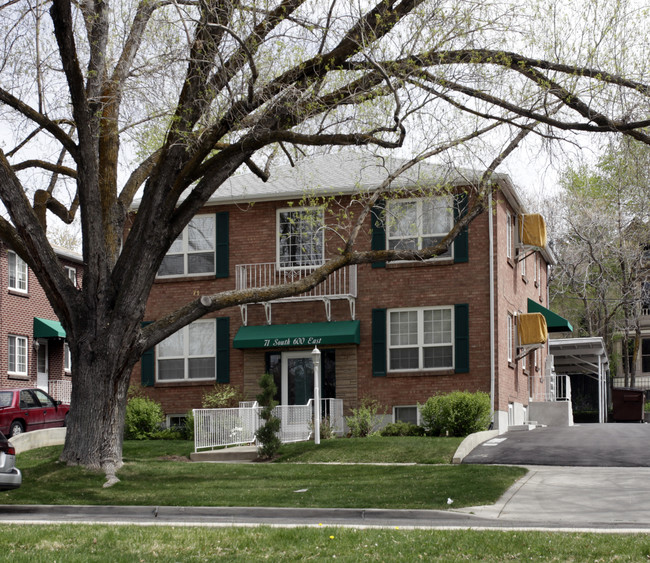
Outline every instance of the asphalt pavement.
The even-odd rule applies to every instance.
[[[650,424],[628,423],[622,424],[584,424],[565,427],[552,427],[538,428],[528,431],[510,431],[485,442],[477,447],[463,459],[464,463],[522,465],[584,466],[591,467],[650,467]]]

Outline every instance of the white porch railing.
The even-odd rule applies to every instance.
[[[281,268],[275,263],[259,263],[255,264],[244,264],[236,265],[236,289],[241,290],[272,286],[295,282],[305,278],[315,270],[318,266],[313,266],[301,268]],[[339,269],[329,275],[327,279],[309,291],[295,296],[275,300],[281,302],[308,300],[317,300],[325,298],[338,299],[353,298],[357,296],[357,265],[351,265]]]
[[[257,402],[253,407],[213,409],[193,409],[194,419],[194,431],[195,451],[220,446],[236,445],[253,442],[255,438],[254,434],[259,425],[259,420]]]
[[[541,401],[571,401],[571,387],[570,378],[568,375],[560,374],[551,374],[543,377],[541,381],[541,388],[536,388],[533,399],[534,402]]]
[[[68,380],[50,380],[48,383],[48,392],[53,399],[62,401],[64,403],[70,403],[71,398],[72,382]]]
[[[195,451],[235,445],[255,443],[255,432],[263,423],[260,414],[261,408],[256,403],[246,402],[240,404],[240,408],[222,409],[193,409]],[[283,443],[309,440],[312,434],[313,408],[313,399],[305,405],[278,405],[272,413],[281,420],[281,428],[278,435]],[[343,403],[341,399],[322,399],[321,410],[323,418],[327,417],[334,433],[342,433],[344,428],[343,413]]]

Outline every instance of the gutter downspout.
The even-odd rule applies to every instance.
[[[492,190],[489,191],[488,198],[488,214],[489,236],[489,276],[490,290],[489,297],[490,319],[489,321],[490,325],[489,329],[490,333],[490,394],[491,416],[493,427],[495,423],[495,410],[494,406],[495,398],[495,309],[494,266],[494,242],[493,219],[492,196]]]

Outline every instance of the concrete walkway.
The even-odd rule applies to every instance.
[[[613,527],[650,528],[650,468],[528,466],[529,473],[507,491],[494,505],[463,508],[455,511],[502,522],[535,522],[568,528],[581,527]]]

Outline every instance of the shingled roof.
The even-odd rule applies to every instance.
[[[381,157],[349,151],[345,151],[305,159],[297,162],[295,166],[285,165],[272,168],[269,180],[264,183],[259,177],[252,173],[239,174],[232,177],[221,186],[210,199],[207,204],[234,203],[298,198],[311,193],[323,195],[350,194],[373,190],[408,160],[394,157]],[[436,165],[423,162],[414,166],[394,180],[391,185],[391,189],[399,189],[438,186],[454,186],[467,185],[478,180],[480,174],[473,170]],[[505,175],[497,175],[495,179],[505,179]]]

